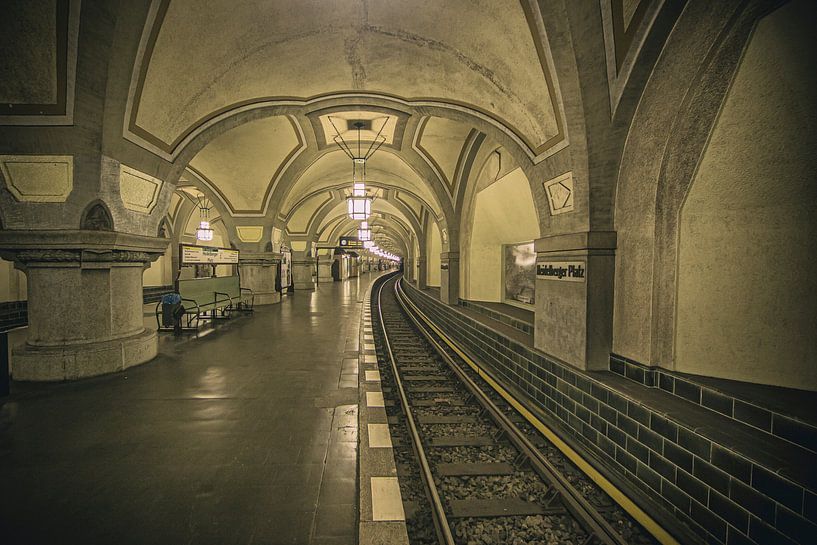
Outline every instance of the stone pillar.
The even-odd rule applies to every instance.
[[[457,305],[459,301],[459,252],[443,252],[441,255],[441,275],[440,298],[441,302],[450,305]]]
[[[279,303],[282,295],[275,289],[278,266],[281,260],[281,254],[272,252],[241,252],[239,260],[239,271],[241,283],[241,287],[253,290],[255,305],[263,305]]]
[[[320,256],[317,258],[318,274],[318,282],[332,282],[331,268],[334,260],[334,256]]]
[[[148,361],[156,356],[158,348],[156,331],[145,329],[143,319],[142,276],[145,265],[162,255],[168,243],[167,239],[100,231],[4,231],[0,232],[0,245],[4,256],[26,271],[28,298],[28,337],[26,343],[13,349],[14,379],[25,381],[59,381],[83,378],[122,370]]]
[[[415,280],[414,275],[415,277],[414,260],[410,258],[408,258],[403,261],[403,272],[405,277],[407,281],[412,282]]]
[[[535,321],[534,344],[536,348],[581,369],[592,370],[608,369],[612,340],[612,329],[616,236],[615,232],[581,232],[542,238],[535,242],[537,257],[537,274],[535,288]]]
[[[311,257],[297,257],[293,256],[292,265],[292,271],[293,285],[295,290],[306,290],[310,291],[315,290],[315,284],[313,280],[313,272],[315,265],[315,259]]]
[[[425,256],[418,256],[416,260],[416,269],[415,267],[416,275],[416,284],[419,289],[423,290],[427,288],[427,271],[426,266],[427,260]]]

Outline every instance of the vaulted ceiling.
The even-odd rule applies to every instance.
[[[507,135],[532,158],[563,139],[564,133],[541,35],[538,11],[517,0],[474,3],[466,0],[406,2],[351,0],[247,0],[211,0],[204,7],[196,0],[155,0],[147,18],[131,83],[125,137],[172,161],[191,143],[197,150],[187,164],[182,179],[214,196],[223,212],[237,218],[261,218],[287,224],[292,233],[307,232],[330,201],[339,207],[351,180],[351,161],[335,146],[334,137],[339,133],[348,141],[358,137],[350,128],[354,120],[368,122],[360,137],[368,146],[382,126],[383,145],[367,165],[367,182],[390,207],[388,217],[398,218],[412,231],[428,214],[432,221],[444,222],[456,205],[458,186],[468,146],[481,132],[494,131]],[[247,121],[233,121],[244,114]]]

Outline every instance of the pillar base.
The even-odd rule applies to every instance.
[[[293,286],[296,291],[312,291],[316,290],[314,282],[294,282]]]
[[[255,292],[254,295],[254,305],[266,305],[277,304],[281,302],[281,293],[278,292],[260,293]]]
[[[141,333],[114,340],[53,347],[43,347],[26,344],[20,345],[13,350],[13,379],[17,381],[64,381],[96,376],[121,371],[133,366],[148,362],[158,354],[158,339],[156,331],[144,329]]]

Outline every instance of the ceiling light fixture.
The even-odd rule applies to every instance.
[[[362,241],[367,241],[371,240],[371,230],[368,225],[368,221],[362,221],[358,230],[358,239]]]
[[[389,117],[383,117],[383,122],[364,154],[361,136],[361,132],[368,123],[358,120],[351,124],[357,132],[357,144],[355,148],[343,138],[331,116],[327,116],[329,121],[336,132],[333,141],[352,161],[353,167],[352,186],[351,195],[347,197],[347,212],[349,217],[356,220],[366,220],[371,214],[372,197],[368,195],[365,185],[366,171],[366,163],[387,139],[382,134]],[[360,179],[358,179],[358,169],[360,169]]]
[[[213,237],[213,230],[210,226],[209,219],[209,211],[212,207],[212,202],[206,197],[201,194],[197,196],[197,204],[200,214],[200,222],[196,232],[196,239],[202,241],[212,241]]]

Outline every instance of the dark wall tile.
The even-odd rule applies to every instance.
[[[701,388],[697,385],[682,379],[676,377],[675,380],[674,393],[679,396],[695,403],[700,403],[701,395]]]
[[[670,442],[665,442],[663,452],[664,456],[675,464],[689,473],[692,473],[693,460],[693,456],[687,451]]]
[[[764,409],[743,402],[739,400],[735,400],[734,413],[735,418],[745,423],[767,431],[771,431],[771,413]]]
[[[639,404],[630,401],[627,405],[627,415],[639,423],[645,426],[649,426],[650,422],[650,414],[649,410]]]
[[[760,492],[774,499],[793,510],[801,513],[803,505],[803,489],[762,468],[754,465],[752,471],[752,478],[751,485]]]
[[[817,494],[807,491],[805,491],[803,514],[809,520],[817,523]]]
[[[645,464],[647,464],[649,460],[649,452],[647,448],[635,439],[628,437],[627,440],[627,451],[634,456],[640,461]]]
[[[617,448],[615,458],[616,462],[632,473],[635,473],[637,465],[637,461],[635,457],[634,457],[625,450],[621,448]]]
[[[717,412],[731,417],[733,413],[733,399],[707,389],[702,389],[702,405]]]
[[[678,442],[678,425],[659,415],[652,413],[650,420],[650,428],[657,433],[673,442]]]
[[[729,475],[714,467],[711,464],[696,457],[693,463],[693,475],[712,488],[724,494],[728,494],[730,480]]]
[[[803,446],[813,451],[817,451],[817,428],[808,425],[780,415],[776,414],[773,417],[773,425],[772,432],[778,436]]]
[[[638,461],[636,473],[637,477],[644,482],[651,488],[657,492],[661,492],[661,476],[647,465]]]
[[[749,517],[749,513],[725,496],[713,490],[710,492],[708,505],[713,512],[733,526],[742,531],[748,533]]]
[[[785,535],[801,543],[817,542],[817,525],[811,523],[799,515],[785,508],[778,508],[776,529]]]
[[[775,504],[771,499],[745,484],[733,478],[730,483],[729,496],[734,502],[743,507],[756,516],[770,523],[774,523],[775,511]]]
[[[712,449],[711,461],[713,465],[719,468],[733,476],[747,483],[751,482],[751,463],[747,460],[724,448],[718,445],[713,444]]]
[[[723,543],[726,539],[726,529],[727,525],[724,521],[714,514],[706,507],[695,501],[692,501],[691,510],[691,515],[692,519],[708,531],[708,532]]]
[[[704,504],[708,503],[708,498],[709,488],[701,481],[690,474],[679,470],[677,473],[676,482],[677,486],[696,500]]]
[[[758,544],[781,545],[795,545],[795,542],[787,538],[782,534],[778,532],[772,527],[756,518],[752,517],[750,521],[749,533],[749,537]]]
[[[710,461],[711,451],[711,442],[692,431],[683,428],[679,428],[679,434],[678,441],[679,445],[700,458],[706,461]]]
[[[685,492],[667,480],[662,480],[662,488],[661,492],[664,497],[678,509],[684,513],[689,513],[691,504],[690,496]]]
[[[663,439],[658,434],[643,426],[639,425],[638,428],[638,438],[640,442],[644,444],[652,450],[658,453],[663,453]]]
[[[650,467],[663,477],[665,479],[673,483],[676,481],[676,466],[667,460],[654,452],[650,454],[650,459],[649,463]]]

